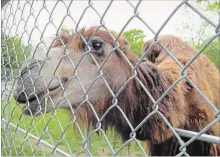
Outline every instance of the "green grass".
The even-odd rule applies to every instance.
[[[80,152],[80,156],[85,156],[86,152],[84,151],[82,146],[84,141],[80,133],[77,129],[73,129],[73,125],[70,119],[70,113],[66,110],[57,110],[55,114],[49,113],[44,115],[44,117],[42,116],[35,117],[33,118],[29,116],[21,115],[22,104],[18,104],[12,99],[7,103],[2,101],[2,106],[1,115],[4,119],[6,116],[6,111],[3,106],[7,105],[8,111],[8,118],[10,122],[19,127],[27,131],[32,134],[37,136],[44,140],[69,154],[76,155]],[[16,128],[9,126],[9,131],[5,132],[5,124],[2,120],[1,138],[2,136],[2,156],[8,156],[6,155],[17,156],[52,156],[52,149],[42,144],[38,144],[38,141],[16,129]],[[97,156],[112,156],[113,154],[103,135],[104,134],[99,130],[99,135],[96,133],[92,135],[91,140],[91,146],[90,151],[92,155]],[[129,145],[125,147],[119,152],[118,156],[143,156],[144,154],[134,140]],[[123,143],[119,135],[117,135],[113,130],[107,130],[105,133],[112,146],[115,151],[119,149]],[[81,132],[85,135],[87,129],[81,127]],[[147,147],[141,141],[141,143],[144,149]],[[57,151],[55,156],[61,155]],[[8,142],[8,145],[6,145],[6,138]]]

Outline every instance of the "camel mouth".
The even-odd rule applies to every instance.
[[[27,101],[26,102],[23,108],[22,107],[22,112],[24,115],[33,116],[37,116],[42,115],[40,114],[44,112],[44,105],[45,103],[43,98],[46,96],[42,93],[41,94],[34,96],[30,97],[32,98]]]
[[[60,84],[57,85],[52,87],[48,87],[48,89],[50,92],[54,91],[60,87]]]
[[[24,115],[33,116],[37,116],[42,114],[45,113],[45,103],[47,103],[47,98],[46,100],[47,94],[48,93],[46,90],[33,94],[29,95],[28,99],[25,95],[20,93],[17,97],[17,94],[15,97],[16,101],[20,103],[24,103],[24,107],[22,108],[22,112]],[[49,94],[52,95],[53,95],[53,92],[55,92],[59,89],[60,85],[55,85],[57,86],[49,87],[48,88]],[[46,112],[47,114],[47,111]]]

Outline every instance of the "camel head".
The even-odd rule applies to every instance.
[[[19,103],[25,103],[23,110],[24,114],[29,115],[38,115],[47,112],[51,112],[58,108],[71,108],[76,109],[80,104],[82,105],[88,101],[94,104],[96,104],[103,99],[106,99],[111,96],[110,90],[106,84],[110,85],[113,90],[118,90],[121,85],[127,80],[129,71],[128,67],[119,52],[121,51],[125,53],[129,48],[128,42],[120,37],[118,41],[119,45],[119,48],[115,48],[114,44],[114,40],[107,31],[99,30],[95,33],[96,28],[94,27],[87,30],[81,31],[81,34],[77,33],[71,36],[68,32],[61,32],[59,40],[55,41],[52,47],[48,50],[32,56],[24,63],[21,69],[21,75],[17,78],[14,97]],[[113,85],[117,82],[117,87]]]

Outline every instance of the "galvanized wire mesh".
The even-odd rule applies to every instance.
[[[180,2],[163,24],[157,32],[142,17],[138,10],[139,6],[142,5],[142,0],[134,4],[127,0],[127,2],[133,10],[133,14],[124,25],[116,38],[105,24],[104,19],[109,9],[114,1],[110,1],[104,12],[100,15],[99,8],[94,7],[92,1],[88,1],[87,5],[84,9],[78,21],[75,20],[70,8],[74,4],[73,1],[57,1],[54,6],[48,6],[46,1],[42,2],[42,6],[40,10],[35,10],[35,3],[40,3],[37,1],[30,1],[10,1],[2,10],[2,55],[1,69],[2,88],[1,90],[2,104],[1,118],[2,122],[2,134],[1,139],[2,143],[2,147],[1,151],[3,156],[35,156],[40,155],[44,156],[53,155],[62,155],[66,156],[77,155],[97,155],[92,152],[91,147],[94,147],[94,137],[98,131],[105,144],[103,149],[107,149],[108,154],[115,155],[125,155],[120,153],[126,147],[132,143],[143,156],[148,154],[145,143],[140,142],[136,137],[136,133],[150,118],[156,114],[166,123],[168,127],[179,142],[180,146],[178,155],[184,155],[188,156],[187,147],[196,140],[206,141],[210,143],[220,144],[218,137],[205,134],[207,130],[220,121],[220,114],[219,110],[197,86],[187,77],[187,68],[200,56],[203,51],[215,38],[219,38],[220,34],[220,23],[216,24],[208,18],[198,9],[186,0]],[[81,106],[86,103],[89,107],[93,116],[96,121],[96,126],[94,130],[85,129],[77,120],[76,113],[78,110],[72,109],[64,87],[62,87],[64,92],[59,101],[65,101],[71,109],[71,113],[68,117],[69,112],[56,110],[58,104],[53,104],[55,109],[50,115],[46,116],[42,113],[38,118],[32,116],[28,118],[22,113],[22,104],[15,102],[12,98],[15,87],[15,82],[21,78],[22,72],[21,65],[24,64],[30,69],[31,67],[27,59],[31,54],[33,59],[44,49],[48,51],[52,48],[52,44],[60,37],[59,34],[62,28],[64,22],[67,18],[75,25],[72,38],[77,34],[86,41],[82,34],[79,26],[85,15],[88,9],[92,9],[100,19],[99,25],[95,30],[94,34],[101,28],[105,30],[111,35],[114,40],[114,47],[101,66],[91,52],[90,47],[81,58],[78,64],[74,64],[67,49],[68,44],[61,43],[66,50],[60,60],[66,59],[70,61],[74,70],[71,79],[76,79],[84,91],[83,101],[78,105]],[[136,71],[138,66],[149,52],[151,47],[144,52],[136,64],[133,65],[119,47],[118,41],[125,29],[133,19],[137,19],[143,23],[155,37],[155,44],[160,44],[181,69],[181,76],[156,100],[152,97],[150,93],[138,76]],[[185,66],[178,61],[173,53],[168,50],[160,41],[159,35],[170,20],[180,8],[185,6],[189,7],[202,18],[215,28],[215,32],[205,45],[191,59]],[[178,128],[173,128],[168,119],[158,110],[160,103],[177,84],[183,80],[187,80],[189,83],[207,103],[215,113],[215,120],[198,132],[194,132],[190,130],[185,130]],[[152,110],[138,125],[134,127],[122,109],[118,104],[118,98],[120,94],[132,80],[136,80],[141,87],[142,87],[153,103]],[[113,91],[105,78],[103,69],[109,57],[116,49],[131,68],[132,74],[123,84],[116,93]],[[129,140],[124,141],[114,144],[113,136],[104,130],[102,126],[102,122],[111,111],[117,109],[129,127],[131,131]],[[95,110],[94,105],[89,98],[88,93],[97,79],[102,79],[112,97],[112,103],[108,109],[101,115]],[[94,63],[99,69],[96,77],[91,84],[89,88],[85,89],[81,79],[78,77],[77,68],[83,62],[83,58],[86,54],[90,55]],[[65,15],[63,19],[59,24],[54,24],[53,15],[59,5],[64,6]],[[44,34],[49,26],[53,26],[57,38],[53,39],[52,43],[48,44],[48,41],[44,38]],[[49,15],[45,22],[45,27],[41,29],[38,23],[40,18],[42,18],[42,12]],[[39,75],[36,80],[32,80],[35,87],[38,78],[42,80],[47,86],[46,95],[49,95],[49,84],[53,81],[51,80],[48,84],[47,80]],[[33,47],[33,39],[36,32],[42,35],[36,47]],[[58,79],[61,85],[61,80],[58,73],[54,73],[53,79]],[[23,45],[21,41],[26,38],[28,46]],[[45,60],[51,60],[48,52],[45,56]],[[183,141],[181,137],[188,137],[188,141]],[[39,68],[42,68],[40,63],[37,63]],[[36,95],[34,87],[32,94]],[[64,113],[66,119],[61,119]],[[18,58],[21,52],[22,59]],[[25,10],[29,10],[27,16]],[[76,133],[68,133],[74,130]],[[47,99],[54,99],[49,96]],[[26,94],[26,98],[31,97]],[[74,124],[75,129],[71,129]],[[42,127],[39,131],[39,125]],[[20,28],[23,30],[21,34]],[[27,77],[31,75],[29,72]],[[116,149],[115,145],[118,145]]]

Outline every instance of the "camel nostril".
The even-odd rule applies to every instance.
[[[68,82],[68,78],[66,77],[61,77],[61,80],[62,84],[66,84]]]

